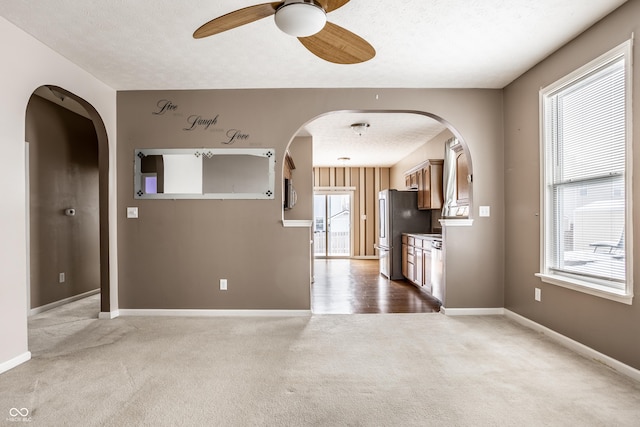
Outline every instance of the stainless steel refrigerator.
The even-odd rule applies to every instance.
[[[384,190],[379,192],[379,219],[378,223],[379,241],[377,248],[379,252],[380,273],[392,280],[398,280],[403,278],[402,271],[402,233],[431,233],[431,212],[427,210],[417,210],[417,192],[412,191]]]

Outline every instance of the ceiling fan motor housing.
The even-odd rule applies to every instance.
[[[320,4],[313,0],[293,0],[289,1],[285,1],[283,5],[278,8],[274,16],[276,24],[280,30],[292,36],[299,37],[307,37],[315,34],[322,30],[327,22],[326,13]]]

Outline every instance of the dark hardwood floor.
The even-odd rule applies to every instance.
[[[439,312],[440,302],[407,281],[391,281],[379,274],[378,260],[333,259],[316,259],[314,263],[314,282],[312,286],[312,312],[316,314],[346,314],[369,313],[422,313]]]

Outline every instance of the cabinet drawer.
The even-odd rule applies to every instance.
[[[413,246],[415,241],[415,238],[410,236],[407,236],[407,241],[408,245],[409,245]]]

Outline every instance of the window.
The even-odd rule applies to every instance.
[[[541,90],[541,151],[543,162],[542,187],[542,244],[541,271],[538,275],[543,281],[630,304],[632,295],[632,257],[630,245],[625,244],[625,235],[631,235],[631,209],[630,176],[626,172],[632,170],[630,164],[631,46],[630,40],[550,86]]]

